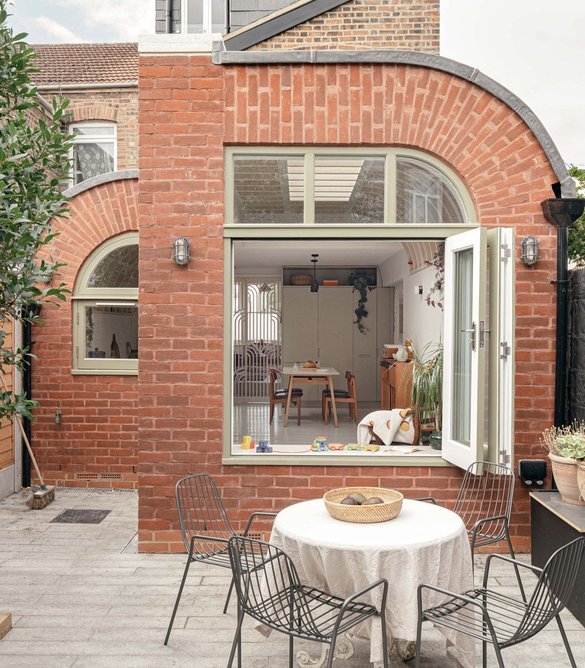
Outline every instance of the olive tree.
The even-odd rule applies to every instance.
[[[34,51],[25,43],[25,34],[15,34],[8,25],[7,0],[0,0],[0,375],[10,368],[21,370],[30,362],[30,351],[8,345],[8,335],[15,321],[38,322],[40,306],[47,301],[64,300],[67,291],[63,283],[58,283],[55,275],[61,265],[48,255],[46,247],[56,235],[51,221],[67,212],[66,201],[61,192],[61,185],[69,171],[70,141],[63,126],[67,103],[56,98],[49,111],[38,94],[32,82],[36,71]],[[12,419],[16,414],[30,418],[35,404],[22,393],[16,394],[5,389],[0,381],[0,418]]]
[[[585,214],[576,221],[574,226],[569,233],[569,238],[568,251],[570,260],[581,266],[585,265]],[[585,169],[571,165],[568,171],[576,182],[577,196],[583,198],[585,197]]]

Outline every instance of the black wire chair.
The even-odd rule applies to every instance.
[[[164,642],[167,646],[190,566],[195,561],[231,569],[231,565],[228,550],[228,539],[236,535],[215,482],[209,474],[195,474],[179,480],[176,486],[176,499],[182,536],[188,555],[183,575]],[[276,512],[253,512],[249,518],[243,534],[247,537],[253,520],[258,517],[276,517]],[[234,584],[233,577],[222,612],[226,613]]]
[[[466,471],[453,510],[462,518],[470,538],[472,557],[475,553],[475,548],[506,540],[510,556],[515,560],[515,555],[509,533],[509,525],[512,506],[515,478],[513,470],[504,465],[481,461],[475,461]],[[523,601],[526,598],[519,570],[515,564],[515,570]],[[431,496],[416,500],[436,502]]]
[[[420,667],[420,658],[422,623],[427,621],[444,626],[482,641],[483,657],[483,668],[487,666],[487,643],[493,644],[499,668],[506,668],[500,653],[502,649],[521,643],[537,634],[555,618],[559,628],[572,668],[577,668],[559,613],[565,606],[572,593],[585,549],[585,537],[580,537],[556,551],[542,569],[501,555],[491,554],[487,560],[482,587],[459,594],[425,584],[418,586],[418,612],[416,668]],[[500,593],[488,588],[490,566],[493,559],[499,559],[516,566],[529,569],[539,576],[537,584],[528,602]],[[440,605],[423,610],[422,603],[422,593],[426,589],[446,595],[450,598]]]
[[[384,668],[388,668],[388,658],[385,613],[388,583],[385,579],[378,580],[350,597],[343,599],[314,588],[301,584],[294,564],[288,555],[277,547],[264,542],[242,537],[232,537],[229,541],[229,551],[239,605],[239,619],[228,664],[231,668],[236,651],[241,658],[241,634],[243,620],[246,614],[265,625],[289,636],[289,668],[293,666],[294,637],[330,644],[327,668],[331,668],[338,636],[371,617],[379,617],[381,622],[384,658]],[[382,587],[381,603],[379,611],[375,606],[356,600],[377,587]]]

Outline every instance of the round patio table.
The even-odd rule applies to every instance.
[[[386,578],[389,584],[386,615],[389,637],[395,641],[399,639],[414,642],[417,628],[417,586],[426,582],[458,593],[473,587],[472,560],[467,532],[461,518],[453,512],[434,504],[404,499],[400,516],[390,521],[368,524],[342,522],[329,515],[321,498],[292,505],[278,513],[273,526],[271,543],[283,549],[292,558],[302,582],[341,597],[348,597],[379,578]],[[451,656],[463,666],[473,666],[475,656],[473,639],[448,629],[440,628],[446,637]],[[370,661],[376,665],[382,662],[382,642],[380,625],[369,621],[354,630],[355,635],[370,638]],[[440,596],[431,592],[422,599],[424,608],[439,604]],[[370,603],[380,606],[382,592],[377,588],[367,595]]]

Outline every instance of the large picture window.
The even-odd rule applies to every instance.
[[[226,224],[265,226],[306,224],[337,226],[351,225],[458,226],[476,223],[474,208],[466,189],[453,171],[436,159],[422,152],[409,149],[353,148],[287,148],[286,152],[266,147],[233,148],[226,151]]]
[[[81,373],[136,373],[138,368],[138,234],[127,233],[107,241],[94,251],[81,270],[74,292],[74,371]]]
[[[74,185],[98,175],[116,171],[116,127],[115,123],[99,122],[85,122],[70,125],[70,131],[74,136],[74,142],[72,148],[72,184]]]

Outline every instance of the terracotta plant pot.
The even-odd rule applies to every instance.
[[[585,502],[585,461],[579,461],[577,467],[577,483],[580,491],[581,499]]]
[[[554,478],[560,494],[563,501],[569,504],[576,505],[585,505],[585,501],[581,500],[579,488],[577,481],[577,468],[578,460],[571,459],[562,457],[549,453],[549,457],[551,461]]]

